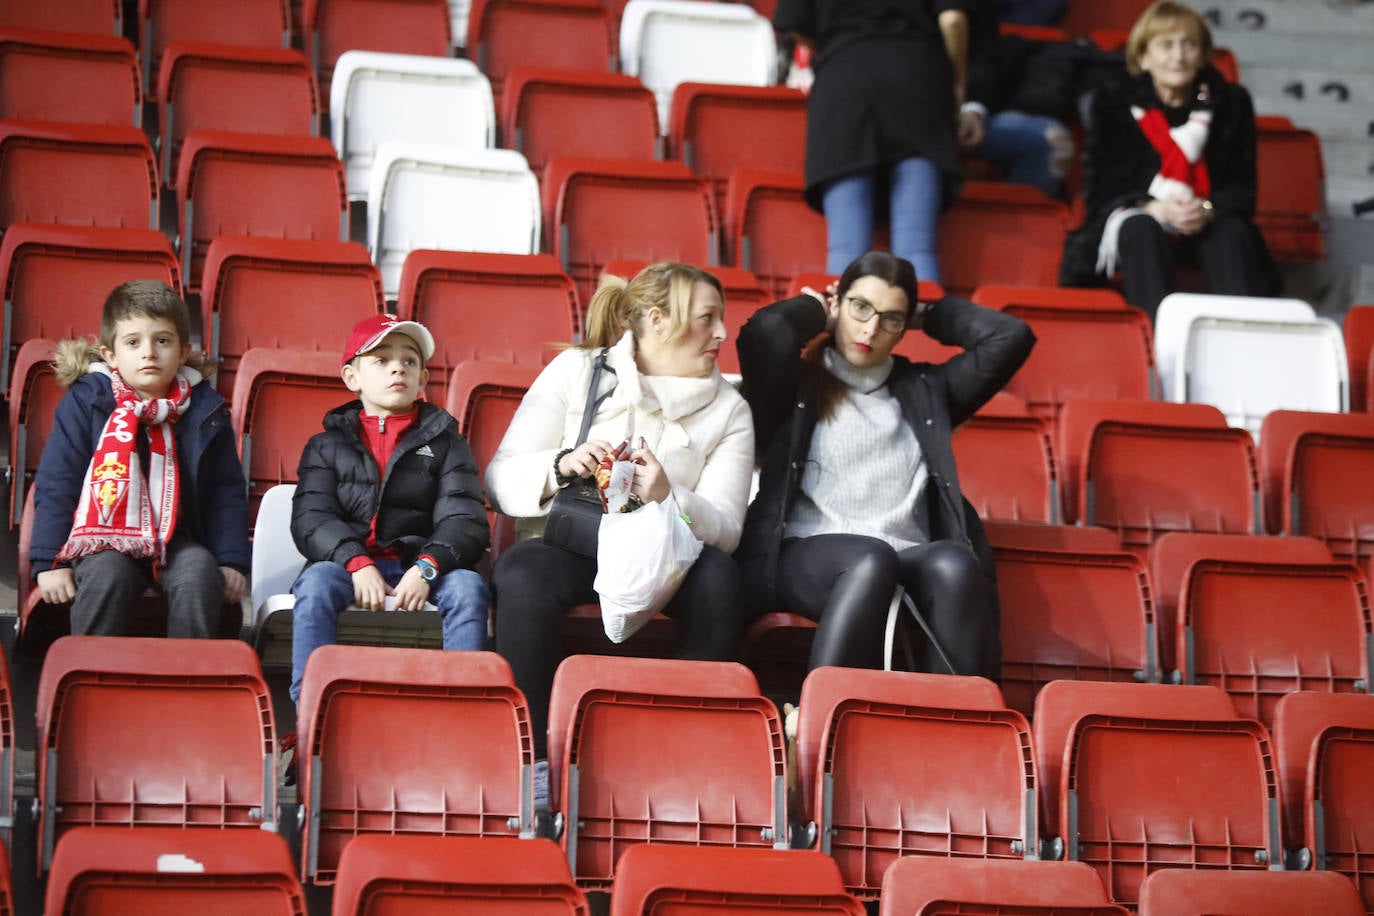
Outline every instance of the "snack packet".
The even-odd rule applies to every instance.
[[[632,450],[631,443],[633,439],[635,422],[634,410],[632,407],[628,414],[626,435],[623,441],[609,454],[601,460],[595,476],[603,507],[606,512],[623,512],[630,511],[631,496],[630,492],[634,476],[634,464],[626,458]]]

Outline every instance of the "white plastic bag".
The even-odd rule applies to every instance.
[[[671,494],[659,503],[650,502],[634,512],[605,514],[600,523],[597,556],[598,565],[594,588],[600,597],[604,629],[611,642],[621,643],[632,635],[669,602],[702,550],[702,543],[693,533]]]

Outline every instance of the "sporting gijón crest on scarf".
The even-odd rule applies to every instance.
[[[122,380],[118,370],[98,364],[93,369],[109,373],[116,406],[106,422],[96,446],[74,516],[72,533],[56,559],[63,562],[110,549],[132,557],[153,558],[157,568],[165,564],[166,545],[175,527],[180,497],[173,426],[190,405],[191,381],[183,374],[179,374],[168,397],[143,399]],[[146,427],[149,446],[147,474],[143,472],[137,441],[138,424]]]

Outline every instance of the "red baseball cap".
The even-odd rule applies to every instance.
[[[424,361],[428,361],[436,351],[433,337],[425,327],[417,322],[399,320],[391,315],[377,314],[359,321],[352,330],[343,354],[341,364],[346,365],[354,358],[377,347],[387,335],[394,332],[403,334],[411,338],[419,348]]]

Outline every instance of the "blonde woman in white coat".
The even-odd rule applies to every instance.
[[[663,500],[670,492],[705,548],[664,612],[679,624],[679,658],[733,659],[743,628],[738,567],[730,556],[738,544],[748,499],[754,456],[753,425],[748,405],[716,369],[718,350],[725,338],[723,289],[715,276],[689,265],[666,262],[650,265],[629,281],[607,276],[588,307],[585,342],[555,357],[530,387],[486,473],[487,495],[500,512],[518,518],[519,542],[502,554],[492,573],[497,649],[509,662],[530,706],[537,759],[545,760],[549,695],[555,669],[561,658],[561,617],[574,605],[595,600],[596,560],[544,543],[540,536],[554,495],[574,479],[593,475],[601,459],[626,437],[628,413],[634,411],[635,476],[631,494],[646,502]],[[598,380],[598,395],[610,393],[596,408],[586,442],[576,446],[596,357],[606,349],[608,370]]]

